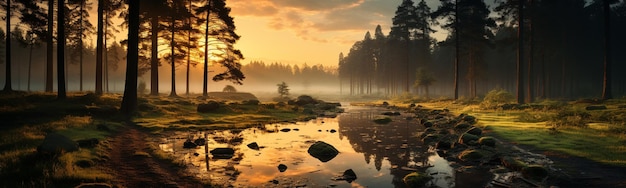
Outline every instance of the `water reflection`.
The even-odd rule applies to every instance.
[[[205,137],[205,132],[176,132],[161,140],[161,149],[173,154],[190,167],[190,172],[202,179],[209,179],[220,184],[238,187],[296,187],[300,186],[313,187],[405,187],[402,178],[413,171],[431,174],[434,178],[431,184],[438,187],[454,187],[454,174],[447,161],[422,144],[415,135],[423,129],[410,113],[392,117],[393,122],[382,125],[376,124],[371,121],[386,110],[375,108],[346,106],[346,113],[340,115],[336,118],[325,118],[313,120],[305,123],[268,125],[262,127],[243,130],[216,131],[208,132]],[[323,141],[332,145],[339,151],[339,155],[327,162],[323,162],[307,154],[307,149],[317,141]],[[217,159],[208,152],[216,148],[232,148],[235,152],[231,159]],[[183,149],[184,140],[206,137],[208,148],[199,145],[196,149]],[[340,177],[347,169],[353,169],[358,179],[351,181],[341,181]],[[277,167],[282,163],[287,167],[283,172]],[[248,147],[253,142],[257,142],[257,147]]]

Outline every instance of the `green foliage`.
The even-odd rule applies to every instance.
[[[289,90],[288,86],[285,82],[281,82],[283,83],[277,84],[278,88],[278,92],[281,98],[283,98],[289,96]]]
[[[480,102],[480,107],[486,109],[491,109],[495,108],[499,105],[503,104],[512,103],[514,99],[513,95],[511,94],[507,91],[503,89],[495,89],[488,92],[481,103]]]

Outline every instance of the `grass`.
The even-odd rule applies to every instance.
[[[119,109],[122,96],[118,94],[109,94],[98,96],[91,93],[69,93],[66,100],[57,100],[55,94],[37,93],[13,92],[15,93],[0,93],[0,159],[0,187],[73,187],[82,182],[110,182],[113,176],[99,165],[108,158],[108,150],[111,149],[106,139],[125,127],[125,118],[115,111],[107,111],[107,109]],[[155,132],[173,129],[222,129],[245,128],[265,123],[303,120],[312,116],[304,112],[304,108],[288,105],[282,106],[275,104],[245,105],[235,101],[220,101],[222,107],[212,113],[197,113],[196,106],[207,101],[196,97],[180,98],[143,96],[139,98],[139,112],[133,123]],[[52,156],[38,155],[36,148],[42,143],[47,132],[56,132],[73,140],[97,138],[101,142],[93,148],[83,148],[78,151]],[[176,161],[166,153],[160,151],[153,142],[150,152],[135,153],[135,155],[156,157],[162,161],[182,166],[181,161]]]
[[[626,104],[624,100],[611,100],[604,103],[608,109],[604,110],[588,111],[584,109],[589,103],[554,101],[541,101],[534,104],[544,106],[544,108],[519,110],[485,110],[476,105],[462,105],[451,102],[433,102],[421,104],[431,108],[447,108],[457,114],[466,113],[477,117],[479,126],[486,127],[492,135],[506,140],[513,143],[529,146],[542,150],[559,152],[574,156],[582,157],[606,164],[621,166],[626,166],[626,119],[626,109],[620,109],[616,106]]]

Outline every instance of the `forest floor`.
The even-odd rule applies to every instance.
[[[125,130],[110,138],[110,144],[111,150],[109,154],[109,160],[103,165],[110,170],[114,177],[111,183],[114,185],[119,185],[127,187],[203,187],[203,183],[194,178],[193,176],[185,175],[184,167],[171,162],[151,155],[154,151],[146,139],[151,135],[135,126],[127,126]]]

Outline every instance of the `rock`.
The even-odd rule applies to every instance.
[[[77,186],[73,188],[112,188],[113,186],[109,184],[103,183],[82,183]]]
[[[275,184],[279,184],[279,181],[275,179],[271,180],[268,182]]]
[[[466,132],[466,133],[478,136],[481,136],[482,132],[482,129],[481,129],[477,127],[474,127],[472,128],[467,131]]]
[[[426,133],[432,133],[436,132],[436,129],[432,128],[427,128],[423,131]]]
[[[460,130],[466,129],[470,127],[471,127],[471,125],[467,123],[463,122],[461,123],[460,123],[454,126],[455,129]]]
[[[389,103],[386,101],[384,101],[382,104],[382,106],[386,106],[384,107],[389,106]]]
[[[496,143],[496,142],[495,138],[491,137],[481,137],[478,141],[479,144],[482,145],[486,146],[495,147]]]
[[[79,147],[82,148],[94,148],[99,142],[100,141],[96,138],[91,138],[89,139],[84,139],[76,141]]]
[[[330,133],[333,133],[338,132],[334,129],[332,129],[331,128]]]
[[[292,130],[289,128],[284,128],[279,131],[283,132],[289,132]]]
[[[313,99],[313,97],[306,95],[300,95],[295,102],[295,104],[299,106],[303,106],[309,104],[317,104],[318,102],[317,100]]]
[[[317,141],[316,143],[310,146],[307,152],[312,156],[316,158],[322,162],[326,162],[331,160],[339,154],[337,153],[339,153],[337,149],[331,145],[322,141]]]
[[[406,186],[410,188],[415,188],[423,187],[427,186],[425,185],[433,178],[428,175],[424,173],[413,172],[404,176],[403,181],[406,185]]]
[[[202,146],[206,145],[206,139],[202,138],[196,138],[198,139],[194,140],[194,143],[198,146]]]
[[[439,139],[439,136],[435,134],[429,134],[425,136],[422,140],[425,144],[429,144],[435,142]]]
[[[61,154],[61,153],[77,151],[79,148],[78,144],[72,140],[67,137],[57,133],[52,132],[47,134],[43,141],[41,145],[38,146],[37,151],[42,154],[51,154],[49,155]]]
[[[373,121],[378,124],[386,124],[391,122],[392,120],[391,118],[387,117],[379,117],[373,120]]]
[[[500,160],[502,160],[502,165],[507,168],[515,171],[519,171],[526,167],[526,164],[523,162],[519,160],[515,159],[511,157],[504,157]]]
[[[283,164],[279,164],[278,166],[278,170],[281,172],[283,172],[287,170],[287,166]]]
[[[247,147],[254,150],[258,150],[260,149],[258,144],[256,143],[258,142],[253,142],[249,144],[247,144]]]
[[[189,149],[196,148],[198,145],[195,143],[190,140],[192,139],[187,139],[183,144],[183,148],[185,149]]]
[[[220,104],[218,102],[214,101],[210,101],[204,104],[199,104],[197,108],[197,111],[201,113],[207,113],[212,112],[220,108]]]
[[[485,155],[481,152],[477,150],[468,149],[463,151],[458,155],[458,159],[459,159],[465,162],[473,162],[480,161],[484,156]]]
[[[223,159],[229,159],[233,157],[234,153],[234,149],[232,148],[216,148],[210,151],[214,158]]]
[[[450,149],[452,145],[449,141],[446,141],[445,140],[437,142],[436,146],[435,147],[436,149],[445,150]]]
[[[382,115],[391,116],[397,116],[401,115],[401,113],[396,111],[397,112],[386,112],[382,113]]]
[[[463,117],[463,120],[471,124],[474,124],[476,122],[476,118],[474,116],[466,115]]]
[[[433,123],[429,121],[427,121],[423,123],[423,125],[425,128],[429,128],[433,126]]]
[[[260,103],[260,101],[255,99],[251,99],[253,100],[247,100],[242,102],[242,104],[247,105],[259,105]]]
[[[467,133],[465,133],[461,135],[458,142],[462,144],[471,145],[473,145],[478,141],[479,137],[475,135]]]
[[[602,105],[593,105],[585,107],[585,110],[591,111],[594,110],[606,110],[607,108],[606,106]]]
[[[454,181],[462,184],[462,186],[457,185],[457,187],[471,187],[469,188],[480,187],[486,187],[487,184],[493,180],[493,176],[489,169],[485,168],[481,168],[473,166],[464,166],[458,168],[455,172],[455,177]]]
[[[522,174],[525,178],[542,181],[544,178],[548,176],[548,172],[547,169],[542,166],[538,165],[530,165],[522,169]]]
[[[348,183],[350,183],[355,180],[357,179],[357,175],[355,173],[352,169],[349,169],[345,171],[344,170],[343,177]]]

